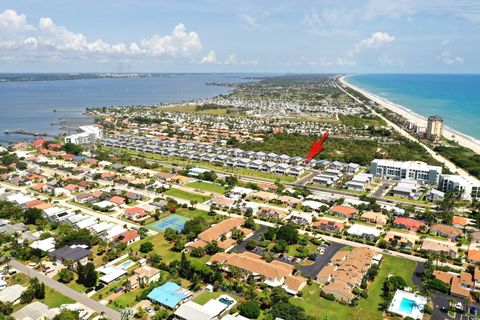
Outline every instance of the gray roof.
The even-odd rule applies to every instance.
[[[56,259],[63,260],[71,259],[75,262],[80,260],[90,255],[91,251],[83,248],[81,247],[72,247],[67,246],[60,248],[48,253],[48,256]]]
[[[17,320],[22,320],[27,318],[29,319],[36,320],[41,319],[47,314],[49,310],[48,306],[38,301],[34,301],[11,315]]]

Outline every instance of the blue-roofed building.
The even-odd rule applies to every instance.
[[[153,302],[160,304],[169,308],[174,309],[177,304],[191,296],[192,292],[181,287],[173,282],[168,282],[154,289],[149,293],[147,297]]]
[[[83,156],[75,156],[73,159],[74,161],[79,162],[84,161],[86,158]]]

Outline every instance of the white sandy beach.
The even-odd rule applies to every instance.
[[[369,99],[386,108],[402,116],[415,125],[426,128],[427,124],[427,120],[426,118],[415,113],[409,109],[400,105],[394,103],[351,84],[345,78],[345,76],[338,79],[341,83],[359,92]],[[473,138],[450,128],[448,126],[444,126],[443,135],[446,139],[452,140],[463,146],[473,150],[478,154],[480,154],[480,141]]]

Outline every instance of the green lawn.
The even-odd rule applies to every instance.
[[[216,193],[223,194],[226,192],[226,188],[221,185],[213,183],[200,181],[196,181],[185,185],[188,187],[204,190],[210,192]]]
[[[47,287],[45,293],[45,298],[41,301],[49,307],[51,308],[55,308],[59,307],[64,304],[71,304],[76,302],[70,298],[65,296],[51,288]]]
[[[214,292],[206,292],[193,299],[193,302],[195,302],[201,305],[203,305],[212,299],[216,299],[220,296],[225,294],[231,297],[238,302],[239,300],[239,298],[225,292],[221,291],[216,291]]]
[[[210,199],[210,197],[191,193],[180,190],[175,188],[171,188],[163,194],[167,196],[169,196],[183,199],[188,200],[195,200],[199,202],[200,203],[204,202]]]
[[[369,297],[366,299],[360,299],[358,307],[352,307],[341,305],[340,303],[329,301],[320,297],[320,287],[317,283],[306,287],[302,290],[304,297],[291,299],[292,303],[300,306],[304,308],[307,314],[315,316],[321,320],[327,317],[331,320],[339,320],[348,319],[352,320],[375,319],[382,319],[382,311],[378,309],[383,297],[381,297],[383,283],[390,274],[400,276],[406,281],[408,286],[413,286],[412,278],[416,265],[414,261],[396,257],[385,255],[381,266],[380,271],[373,283],[368,286],[368,291]]]
[[[76,282],[76,281],[78,278],[77,274],[75,272],[74,274],[74,278],[70,283],[66,283],[65,285],[78,292],[84,293],[85,292],[87,288],[83,285]],[[54,276],[53,279],[58,281],[58,274]]]
[[[111,303],[110,302],[109,307],[111,307],[119,311],[120,311],[126,307],[132,307],[137,303],[136,299],[137,295],[138,297],[142,292],[144,290],[139,287],[138,287],[133,290],[125,293],[120,296]]]
[[[102,289],[94,294],[92,297],[95,300],[99,301],[106,298],[112,294],[113,294],[113,289],[114,289],[122,285],[127,278],[127,276],[124,276],[119,278],[112,283]]]

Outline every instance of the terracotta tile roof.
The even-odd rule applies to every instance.
[[[40,183],[33,185],[31,188],[35,190],[41,190],[48,184],[44,183]]]
[[[208,242],[219,239],[223,234],[230,232],[233,228],[237,227],[237,228],[243,225],[245,221],[243,218],[229,218],[231,219],[224,220],[206,230],[202,232],[198,235],[198,239]]]
[[[476,268],[475,267],[474,276],[474,280],[476,281],[480,281],[480,269]]]
[[[225,250],[236,244],[236,240],[235,240],[231,238],[224,240],[225,241],[218,242],[218,247],[224,250]]]
[[[261,183],[257,184],[257,185],[260,190],[277,190],[278,188],[278,186],[274,184],[266,183]]]
[[[118,196],[114,196],[109,200],[112,202],[118,204],[124,204],[125,202],[125,198]]]
[[[306,279],[302,277],[294,276],[290,276],[290,275],[285,277],[285,281],[284,283],[290,290],[298,292],[305,284],[306,282]]]
[[[468,224],[468,220],[464,217],[458,216],[454,216],[452,219],[452,223],[453,225],[457,225],[466,226]]]
[[[468,250],[468,260],[474,262],[480,262],[480,250]]]
[[[429,251],[440,252],[444,252],[450,254],[454,252],[455,256],[458,251],[458,249],[454,243],[443,242],[426,239],[427,240],[424,240],[422,244],[421,249]]]
[[[313,226],[319,228],[323,226],[329,226],[332,228],[338,228],[339,230],[340,231],[344,229],[344,224],[340,222],[338,222],[328,219],[319,219],[313,223]]]
[[[422,227],[425,226],[425,223],[419,220],[414,219],[410,218],[402,217],[400,217],[394,220],[394,222],[395,225],[400,225],[405,226],[405,227],[410,229],[417,230]]]
[[[433,274],[434,277],[443,282],[446,284],[450,285],[451,281],[454,276],[450,273],[444,271],[438,270],[434,270],[432,274]]]
[[[461,230],[451,226],[442,224],[436,224],[431,226],[430,230],[436,232],[447,235],[449,237],[453,237],[455,238],[463,233]]]
[[[472,274],[471,274],[467,272],[462,272],[461,271],[459,280],[461,285],[465,287],[468,287],[473,288],[474,285],[473,278]]]
[[[470,291],[461,287],[460,285],[460,281],[459,277],[453,277],[451,283],[451,290],[450,288],[451,294],[458,296],[468,298],[470,298]]]
[[[125,213],[131,214],[134,215],[139,215],[144,213],[146,211],[142,208],[138,207],[133,207],[125,209]]]
[[[267,262],[258,258],[256,259],[251,257],[247,255],[237,254],[232,254],[227,257],[226,264],[240,268],[244,270],[264,276],[268,278],[273,279],[284,277],[291,274],[293,270],[293,266],[274,260],[271,264]]]
[[[131,229],[133,230],[128,230],[115,237],[116,241],[120,242],[121,243],[127,243],[132,240],[138,237],[139,237],[139,233],[135,230]]]
[[[329,210],[334,213],[338,213],[342,215],[351,216],[357,214],[357,210],[355,208],[339,205],[335,205]]]

